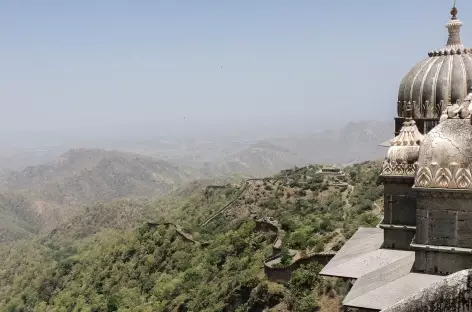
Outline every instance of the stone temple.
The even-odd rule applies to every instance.
[[[321,275],[339,277],[351,280],[353,284],[342,305],[346,311],[472,311],[472,242],[472,82],[472,51],[462,44],[460,34],[462,23],[457,17],[458,11],[454,5],[451,20],[447,23],[448,37],[445,47],[428,53],[428,57],[413,67],[401,81],[398,95],[395,137],[390,143],[380,177],[384,185],[384,218],[376,228],[360,228],[323,269]]]

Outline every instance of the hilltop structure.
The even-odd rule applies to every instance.
[[[324,166],[316,173],[327,177],[330,177],[335,184],[338,183],[336,184],[344,185],[346,181],[346,175],[344,171],[340,168],[335,165],[331,165],[333,166]]]
[[[454,5],[451,19],[446,25],[449,35],[445,48],[428,53],[429,57],[413,67],[400,83],[395,131],[396,137],[391,141],[380,176],[384,184],[384,217],[378,228],[360,228],[327,265],[321,271],[322,275],[340,277],[353,280],[353,286],[343,303],[346,311],[472,311],[471,275],[468,271],[458,272],[472,268],[472,149],[472,127],[471,123],[472,101],[472,50],[463,46],[460,37],[461,22],[457,18],[458,11]]]

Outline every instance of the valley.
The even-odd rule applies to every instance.
[[[252,143],[240,143],[211,158],[186,158],[185,154],[166,157],[150,150],[83,148],[71,149],[46,162],[19,170],[5,169],[0,173],[0,257],[5,260],[0,267],[0,310],[11,311],[147,311],[262,311],[311,311],[309,307],[317,306],[326,311],[336,311],[348,285],[343,282],[319,277],[320,263],[333,256],[359,226],[375,227],[380,219],[384,188],[376,182],[381,162],[371,161],[343,166],[339,174],[322,173],[322,165],[313,164],[307,156],[315,151],[302,149],[314,141],[321,150],[316,155],[320,159],[352,141],[380,142],[385,137],[375,126],[368,136],[362,125],[354,131],[352,124],[348,130],[307,137],[299,141],[293,138],[260,140]],[[367,149],[328,158],[348,162],[376,155],[375,149]],[[78,285],[88,285],[86,290]]]
[[[51,232],[39,235],[34,239],[0,244],[0,256],[7,260],[0,271],[0,310],[17,311],[59,311],[63,307],[78,307],[84,311],[113,311],[119,307],[124,311],[164,311],[178,309],[213,311],[231,309],[238,306],[257,311],[268,307],[275,311],[303,311],[303,304],[323,306],[324,310],[334,312],[347,285],[334,280],[323,280],[318,277],[320,267],[314,262],[293,272],[290,281],[283,284],[267,280],[263,268],[267,260],[279,247],[281,259],[280,265],[288,265],[313,252],[336,251],[358,226],[375,226],[380,219],[374,205],[382,200],[382,187],[375,182],[381,163],[369,162],[346,168],[346,184],[338,183],[329,176],[319,176],[320,166],[308,166],[293,170],[285,170],[274,176],[260,179],[199,180],[178,188],[167,195],[150,198],[123,199],[90,205],[68,221],[62,223]],[[274,246],[274,239],[281,233],[255,230],[254,217],[276,219],[284,233]],[[20,254],[28,254],[26,258],[19,260]],[[308,278],[309,284],[298,284]],[[78,286],[88,284],[87,290]],[[293,250],[301,251],[294,256]],[[97,275],[92,272],[103,272]]]

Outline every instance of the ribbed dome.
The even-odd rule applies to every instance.
[[[413,118],[439,118],[448,103],[454,103],[459,100],[463,100],[472,85],[472,50],[463,46],[460,39],[460,29],[463,23],[456,18],[457,10],[455,6],[451,12],[452,18],[446,26],[449,33],[447,44],[444,48],[439,50],[430,52],[428,58],[413,67],[401,82],[399,90],[397,108],[399,117],[404,117],[404,113],[406,103],[411,102],[413,106]]]

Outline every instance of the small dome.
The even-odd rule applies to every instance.
[[[462,119],[456,115],[455,117],[446,119],[441,122],[426,135],[420,147],[418,163],[418,168],[415,178],[415,187],[426,188],[467,189],[472,189],[472,177],[471,173],[472,157],[472,126],[469,119]]]
[[[466,96],[467,92],[472,85],[472,50],[465,47],[461,42],[460,35],[461,21],[456,18],[457,10],[455,6],[451,12],[452,16],[451,20],[446,24],[449,34],[447,45],[441,50],[431,51],[426,59],[414,66],[402,80],[399,88],[397,108],[399,117],[404,117],[406,103],[411,102],[413,106],[413,118],[439,118],[447,103],[454,103],[458,100],[462,100]]]
[[[381,176],[401,176],[414,177],[415,173],[415,164],[418,159],[419,155],[420,144],[424,137],[419,131],[414,120],[412,118],[412,111],[411,104],[407,104],[406,111],[406,117],[402,127],[398,136],[395,137],[390,143],[390,147],[388,150],[387,155],[383,163]]]

